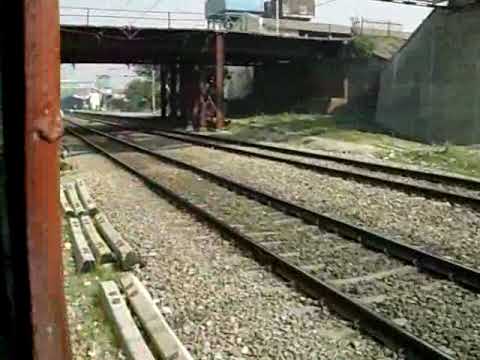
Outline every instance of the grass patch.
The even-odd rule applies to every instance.
[[[370,117],[366,115],[355,116],[347,114],[341,114],[333,116],[283,113],[276,115],[262,115],[241,119],[233,120],[229,128],[230,133],[223,136],[249,141],[274,143],[297,146],[315,150],[330,150],[342,152],[365,153],[379,158],[407,164],[413,164],[474,177],[480,177],[480,150],[476,150],[463,146],[446,146],[430,145],[402,139],[382,133],[373,124]]]
[[[302,114],[293,114],[285,113],[277,115],[262,115],[239,120],[234,120],[229,127],[231,134],[236,138],[252,141],[263,141],[297,143],[305,143],[305,138],[313,136],[319,136],[330,139],[360,144],[368,144],[377,143],[383,145],[391,143],[391,137],[377,133],[367,132],[366,130],[374,131],[374,128],[367,117],[353,117],[349,115],[339,115],[335,116]]]
[[[431,167],[468,176],[480,178],[480,151],[467,148],[469,147],[455,146],[432,146],[428,149],[414,150],[410,150],[399,153],[389,157],[392,160]]]

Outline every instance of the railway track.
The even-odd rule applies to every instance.
[[[480,309],[478,292],[480,285],[478,272],[434,255],[407,246],[368,231],[281,200],[221,177],[96,130],[78,127],[92,135],[86,137],[73,130],[72,133],[88,143],[109,158],[140,177],[147,185],[188,209],[248,249],[263,262],[270,264],[273,270],[289,280],[315,298],[325,301],[340,314],[389,346],[402,350],[406,356],[429,359],[474,359],[480,357],[480,332],[474,316]],[[113,145],[118,151],[117,156],[103,148],[101,143]],[[131,148],[142,154],[130,155],[119,149]],[[169,165],[159,167],[152,158]],[[465,333],[473,337],[471,341],[465,340]]]
[[[417,170],[372,162],[362,161],[334,155],[310,152],[217,137],[170,130],[136,129],[140,132],[161,136],[174,140],[251,157],[255,157],[286,164],[316,172],[344,178],[348,178],[394,189],[431,198],[450,201],[454,203],[469,205],[475,207],[480,206],[480,181],[470,178]],[[130,130],[134,128],[110,121],[95,119],[93,121]]]

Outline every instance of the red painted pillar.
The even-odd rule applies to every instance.
[[[4,151],[7,167],[7,210],[11,248],[11,265],[12,269],[11,290],[13,313],[5,312],[6,316],[14,316],[10,330],[7,323],[2,323],[8,330],[14,354],[10,359],[71,360],[65,302],[60,208],[59,203],[59,162],[58,158],[59,140],[63,133],[60,111],[60,40],[58,0],[24,0],[12,2],[8,15],[12,21],[10,30],[17,35],[12,39],[5,38],[3,64],[8,71],[3,73],[4,92],[10,91],[15,94],[4,94],[7,101],[3,102],[4,119],[16,117],[15,121],[4,121],[5,141]]]
[[[216,125],[217,129],[222,129],[225,125],[224,100],[224,82],[225,60],[225,40],[223,32],[217,32],[215,39],[216,70]]]

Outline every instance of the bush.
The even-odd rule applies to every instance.
[[[369,37],[365,36],[358,36],[353,39],[352,43],[354,54],[355,55],[362,58],[366,58],[370,57],[374,54],[375,46],[374,42]]]

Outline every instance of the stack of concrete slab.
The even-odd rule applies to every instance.
[[[141,360],[160,359],[171,360],[175,359],[182,360],[193,360],[191,356],[164,319],[148,291],[140,281],[132,274],[128,273],[119,280],[120,287],[123,291],[123,295],[115,281],[100,282],[101,299],[105,310],[114,328],[124,352],[129,360]]]
[[[72,238],[73,252],[78,272],[88,272],[94,269],[96,265],[101,265],[106,263],[117,262],[122,270],[129,270],[135,265],[141,262],[140,257],[123,238],[121,234],[115,229],[106,216],[100,212],[85,183],[81,179],[61,186],[60,198],[61,206],[70,226]]]

